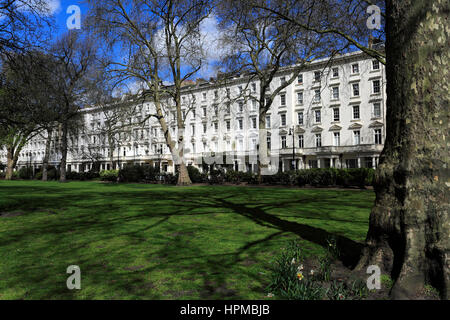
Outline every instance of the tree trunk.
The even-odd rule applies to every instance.
[[[267,169],[269,164],[268,155],[267,141],[266,118],[266,111],[264,107],[262,109],[260,106],[259,125],[259,136],[258,161],[257,159],[258,169],[257,173],[258,175],[258,183],[261,184],[262,182],[262,172]]]
[[[68,141],[68,136],[67,138],[68,130],[68,124],[66,120],[62,125],[61,147],[61,152],[60,173],[60,182],[66,182],[66,165],[67,161]]]
[[[52,134],[53,131],[50,127],[47,131],[47,137],[45,153],[43,161],[43,168],[42,177],[42,181],[47,181],[48,179],[48,165],[50,154]]]
[[[375,178],[376,203],[371,213],[369,229],[363,254],[358,266],[359,270],[368,265],[378,265],[384,273],[389,273],[395,282],[391,294],[394,299],[413,299],[419,297],[425,284],[430,284],[439,290],[443,299],[449,298],[449,256],[450,240],[448,214],[449,210],[448,195],[449,161],[447,139],[449,135],[448,122],[449,37],[447,32],[449,6],[446,0],[388,0],[386,6],[387,106],[387,133],[385,147],[380,159],[380,165]]]
[[[13,149],[12,151],[11,148],[8,147],[7,150],[7,168],[5,178],[5,180],[12,180],[15,164],[14,161]]]

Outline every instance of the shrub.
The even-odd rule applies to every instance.
[[[208,179],[206,174],[201,173],[196,167],[192,166],[188,166],[187,168],[188,172],[190,178],[193,183],[203,183],[207,182]]]
[[[209,181],[208,179],[209,184],[223,184],[225,181],[225,173],[223,169],[218,169],[220,170],[211,170],[209,176]]]
[[[80,181],[88,181],[100,178],[100,174],[99,173],[95,171],[81,172],[76,172],[72,171],[66,173],[66,178],[67,180]]]
[[[18,179],[26,180],[30,180],[33,179],[33,169],[30,167],[24,167],[16,171],[15,177]]]
[[[163,183],[167,184],[176,185],[178,181],[178,174],[175,175],[171,173],[165,173],[161,175]]]
[[[357,186],[361,188],[366,188],[364,187],[368,184],[367,182],[369,175],[369,171],[374,169],[363,168],[360,168],[356,169],[348,169],[348,172],[350,176],[350,185],[355,186]]]
[[[105,170],[100,172],[100,177],[102,181],[117,182],[118,174],[119,174],[119,170]]]
[[[118,175],[120,183],[121,182],[140,182],[145,179],[144,178],[144,170],[142,166],[138,165],[127,165],[120,169]]]
[[[143,180],[148,183],[151,182],[155,182],[159,181],[160,172],[159,168],[156,168],[152,166],[148,165],[144,165],[143,167],[142,165]]]

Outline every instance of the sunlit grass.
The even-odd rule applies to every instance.
[[[181,188],[170,186],[134,184],[121,185],[92,182],[73,182],[64,184],[49,182],[0,181],[0,236],[0,299],[263,299],[272,257],[291,239],[300,239],[306,254],[316,256],[324,253],[322,237],[335,234],[362,243],[368,229],[368,218],[374,199],[373,191],[349,190],[297,189],[210,186]],[[82,273],[82,289],[71,291],[66,288],[66,268],[70,265],[79,265]]]

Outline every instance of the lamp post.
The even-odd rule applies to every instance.
[[[296,168],[295,153],[295,137],[294,128],[291,128],[289,132],[289,135],[292,135],[292,144],[293,142],[292,147],[293,151],[292,155],[293,157],[292,162],[292,166],[294,170],[298,169]]]

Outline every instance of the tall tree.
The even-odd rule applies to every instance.
[[[90,19],[91,25],[107,42],[114,56],[109,62],[109,71],[116,76],[117,81],[136,81],[143,84],[146,90],[142,91],[138,100],[150,100],[154,106],[154,112],[145,118],[153,117],[157,119],[164,133],[165,140],[174,162],[179,165],[179,172],[178,185],[186,185],[191,184],[184,158],[184,120],[182,116],[182,109],[181,96],[183,83],[195,75],[201,68],[204,58],[200,33],[200,24],[209,14],[211,10],[211,1],[205,0],[162,1],[158,0],[110,0],[101,2],[95,1],[88,1],[91,7],[92,16]],[[176,141],[169,129],[168,118],[171,114],[175,111],[177,124]],[[117,54],[118,49],[122,49],[121,54]]]
[[[3,56],[2,83],[2,93],[0,96],[0,122],[3,128],[0,138],[7,147],[7,171],[6,178],[11,179],[21,151],[24,146],[31,138],[44,129],[48,127],[55,115],[53,112],[57,103],[53,94],[48,90],[53,80],[49,71],[53,68],[53,62],[50,56],[39,51],[26,51],[23,53],[18,53]]]
[[[57,85],[54,89],[59,101],[59,113],[58,122],[61,126],[61,140],[60,182],[66,182],[66,170],[68,147],[69,130],[71,126],[71,122],[76,122],[80,110],[91,103],[88,92],[92,86],[91,83],[97,81],[96,72],[98,68],[97,50],[98,48],[94,42],[86,36],[82,36],[80,32],[70,31],[57,40],[52,50],[57,62],[54,72],[54,76],[57,81]]]
[[[227,70],[231,73],[243,73],[247,78],[246,90],[254,82],[258,82],[259,90],[252,89],[243,91],[243,99],[258,101],[259,127],[258,175],[261,182],[262,174],[270,174],[270,171],[266,171],[270,162],[267,146],[267,140],[266,115],[280,93],[297,79],[300,73],[314,61],[322,58],[334,56],[339,49],[339,44],[327,35],[322,35],[300,27],[295,23],[281,19],[266,10],[256,7],[267,1],[239,1],[229,0],[221,2],[220,9],[221,23],[223,35],[222,40],[225,47],[229,48],[224,58]],[[316,23],[318,18],[314,15],[309,5],[303,6],[301,1],[297,6],[298,16],[305,25]],[[282,72],[285,76],[284,81],[279,82],[277,78]],[[275,163],[276,168],[279,163]]]
[[[52,25],[50,0],[0,0],[0,53],[4,53],[21,51],[27,49],[38,46],[44,40],[48,40],[49,32],[47,32]]]
[[[390,274],[395,281],[391,294],[393,298],[417,298],[426,283],[438,288],[443,298],[448,300],[450,284],[449,256],[450,252],[449,197],[448,181],[449,177],[448,137],[449,106],[448,83],[449,39],[448,24],[449,2],[442,0],[423,1],[401,0],[386,0],[386,47],[387,107],[386,140],[375,179],[376,203],[371,213],[366,245],[358,269],[364,268],[370,264],[379,266],[383,272]],[[347,40],[349,35],[335,25],[334,30],[316,28],[321,32],[329,31]],[[383,61],[383,53],[374,53],[362,43],[352,38],[365,52]],[[279,17],[296,21],[285,12],[279,12]],[[265,8],[271,12],[278,12],[273,8]]]

